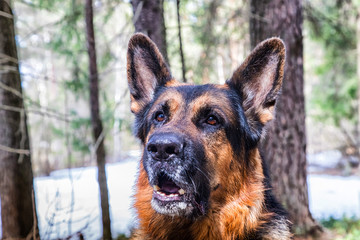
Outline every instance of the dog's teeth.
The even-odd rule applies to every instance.
[[[160,189],[160,187],[156,185],[154,185],[153,188],[155,191],[159,191]]]
[[[180,195],[176,193],[175,194],[171,194],[167,196],[170,198],[172,198]]]
[[[180,189],[179,191],[178,189],[178,193],[181,195],[185,194],[185,190],[184,189]]]

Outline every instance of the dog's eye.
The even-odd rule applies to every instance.
[[[206,122],[207,124],[212,125],[213,125],[213,126],[218,124],[219,121],[218,121],[217,117],[213,116],[215,115],[211,115],[207,118]]]
[[[158,122],[163,122],[165,120],[165,116],[164,113],[160,112],[155,115],[155,120]]]

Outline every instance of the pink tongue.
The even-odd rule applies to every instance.
[[[161,187],[161,191],[168,193],[177,193],[180,188],[175,184],[171,181],[167,181],[169,180],[163,182]]]

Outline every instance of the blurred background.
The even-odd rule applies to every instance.
[[[256,16],[256,1],[244,0],[200,0],[196,1],[180,0],[135,1],[121,0],[94,0],[92,4],[96,49],[99,110],[103,128],[94,142],[89,86],[89,26],[86,22],[85,6],[90,1],[76,0],[15,0],[11,2],[0,0],[9,3],[13,10],[23,101],[26,110],[29,135],[37,217],[36,222],[41,239],[98,239],[107,237],[102,235],[103,223],[101,219],[99,188],[97,184],[98,144],[103,143],[106,151],[107,188],[109,197],[112,239],[126,239],[136,224],[131,204],[137,165],[141,156],[141,144],[132,134],[133,116],[130,111],[126,71],[126,54],[128,40],[135,31],[142,31],[150,35],[158,30],[165,41],[157,43],[168,62],[175,77],[180,81],[198,84],[212,83],[223,84],[251,51],[253,45],[250,32],[254,31],[249,19]],[[298,65],[304,67],[303,84],[298,86],[305,96],[306,142],[307,176],[306,180],[310,213],[333,239],[360,239],[360,170],[359,166],[360,132],[360,97],[358,93],[360,84],[360,0],[307,0],[289,7],[290,11],[301,11],[303,20],[297,25],[302,31],[303,63]],[[159,17],[149,21],[143,18],[146,8],[155,9]],[[4,227],[7,216],[2,216],[0,237],[9,238]],[[301,232],[303,239],[310,239],[309,234]],[[5,199],[4,190],[0,195],[1,202]],[[0,12],[0,18],[5,18],[3,8]],[[279,7],[279,14],[287,12]],[[0,71],[5,71],[4,65],[0,65]],[[7,171],[2,164],[2,174]],[[161,18],[165,26],[161,30]],[[0,54],[0,63],[5,58]],[[280,32],[274,36],[283,36]]]

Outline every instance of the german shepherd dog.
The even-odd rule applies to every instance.
[[[131,110],[135,115],[135,131],[143,146],[143,154],[139,166],[139,175],[137,180],[134,206],[138,217],[138,228],[134,231],[132,239],[168,240],[192,240],[273,239],[280,240],[291,239],[290,227],[284,211],[272,195],[269,180],[258,147],[265,125],[273,118],[275,103],[282,84],[285,55],[285,46],[279,38],[271,38],[258,45],[224,85],[207,84],[203,85],[196,85],[180,83],[173,78],[163,58],[155,44],[143,34],[134,34],[129,42],[127,57],[127,70],[131,101]]]

